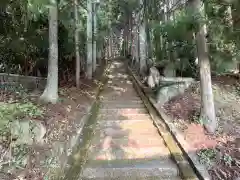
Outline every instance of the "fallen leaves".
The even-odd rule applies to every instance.
[[[211,163],[209,171],[213,179],[214,180],[232,180],[235,178],[240,177],[240,154],[239,150],[236,146],[236,140],[240,135],[240,94],[238,89],[240,89],[235,80],[228,77],[219,77],[217,78],[213,78],[213,87],[215,102],[215,106],[218,120],[219,124],[219,128],[214,136],[209,136],[205,135],[203,127],[199,125],[192,122],[194,116],[196,112],[200,112],[200,99],[199,84],[194,87],[190,88],[183,94],[179,96],[175,97],[168,102],[164,104],[164,108],[167,114],[171,116],[174,120],[174,124],[184,133],[186,139],[193,151],[198,151],[206,149],[211,149],[216,150],[219,157],[213,163]],[[210,162],[213,162],[211,159]]]

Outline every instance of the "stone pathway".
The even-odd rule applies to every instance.
[[[101,106],[99,111],[95,133],[91,141],[91,145],[88,151],[88,159],[83,168],[80,179],[89,180],[151,180],[180,180],[178,168],[171,159],[169,151],[154,125],[153,124],[150,116],[140,98],[134,89],[132,84],[126,72],[126,69],[121,61],[114,61],[110,68],[109,79],[107,84],[101,94]]]

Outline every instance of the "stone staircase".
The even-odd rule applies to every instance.
[[[140,98],[134,89],[131,81],[130,81],[123,63],[119,61],[114,61],[110,67],[109,80],[102,93],[100,94],[101,98],[101,104],[97,120],[97,125],[92,138],[90,147],[88,150],[87,160],[83,167],[80,177],[84,180],[166,180],[180,180],[180,173],[174,161],[172,161],[170,153],[158,131],[153,124],[150,116]]]

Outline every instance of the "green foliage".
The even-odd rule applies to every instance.
[[[232,63],[239,60],[240,38],[239,27],[239,23],[233,23],[239,18],[239,4],[236,0],[232,5],[233,29],[229,19],[227,12],[228,4],[220,3],[216,0],[212,0],[205,3],[206,14],[206,18],[203,16],[192,11],[192,9],[180,9],[176,10],[174,20],[160,24],[159,22],[163,20],[164,16],[162,12],[163,1],[153,1],[146,3],[146,7],[144,10],[144,15],[148,20],[151,31],[150,35],[152,40],[153,54],[158,61],[166,60],[170,52],[171,58],[175,62],[177,67],[181,67],[182,71],[196,72],[193,61],[195,56],[195,44],[192,36],[193,32],[197,30],[199,21],[207,24],[208,28],[208,40],[212,69],[218,72],[225,72]],[[32,75],[36,75],[36,71],[32,72],[29,69],[36,67],[37,62],[44,61],[45,66],[47,66],[48,52],[48,9],[50,4],[48,0],[26,0],[14,1],[6,0],[0,2],[0,44],[1,48],[0,57],[2,64],[0,71]],[[64,71],[74,69],[74,35],[75,27],[73,6],[71,1],[59,0],[59,65],[60,73]],[[106,2],[101,2],[97,13],[98,23],[97,45],[101,45],[109,34],[108,27],[110,19],[112,26],[119,26],[120,28],[127,23],[129,14],[138,12],[141,8],[138,0],[124,1],[111,0]],[[81,1],[79,8],[79,19],[78,27],[80,31],[80,53],[84,60],[86,56],[86,1]],[[179,58],[182,61],[175,61]],[[162,42],[159,41],[162,36]],[[168,47],[165,45],[168,41]]]
[[[11,103],[13,104],[6,103],[2,103],[0,107],[0,116],[1,122],[7,122],[12,121],[16,119],[18,119],[22,117],[35,118],[43,115],[43,110],[41,109],[37,106],[30,102],[20,103],[21,102],[17,103]]]
[[[231,166],[234,161],[234,160],[230,155],[226,154],[224,154],[224,157],[223,155],[222,159],[227,166]]]
[[[193,32],[197,29],[197,23],[196,18],[198,15],[193,16],[188,10],[183,12],[179,12],[174,21],[169,21],[165,23],[161,24],[153,21],[152,25],[151,25],[154,30],[154,39],[153,43],[155,44],[155,49],[154,53],[156,57],[157,61],[162,61],[167,59],[167,50],[171,55],[172,56],[171,60],[174,61],[175,67],[178,67],[180,71],[185,71],[192,75],[196,72],[196,68],[194,62],[195,43],[193,42],[192,37]],[[160,48],[159,41],[161,35],[163,39],[163,45],[162,49]],[[177,61],[178,58],[181,61]],[[168,47],[167,43],[168,41]],[[163,62],[165,64],[167,63]]]
[[[238,61],[240,53],[237,42],[236,43],[235,38],[239,36],[240,34],[239,32],[236,32],[231,23],[230,15],[228,14],[228,10],[229,6],[221,4],[220,4],[214,0],[211,1],[207,3],[209,4],[206,6],[206,13],[208,16],[208,22],[207,22],[209,37],[208,41],[209,43],[210,55],[212,67],[213,70],[219,73],[223,73],[229,70],[234,62]]]
[[[192,111],[192,116],[190,117],[192,117],[191,121],[196,123],[199,124],[203,125],[203,121],[202,123],[200,116],[200,112],[198,111],[194,111],[193,113]]]
[[[25,168],[26,165],[28,161],[30,149],[30,147],[22,144],[20,145],[16,145],[18,146],[13,147],[13,151],[11,163],[14,166],[11,168],[18,168],[22,169]]]
[[[189,31],[193,31],[195,30],[197,26],[197,22],[195,20],[194,16],[193,16],[186,11],[186,12],[179,13],[179,15],[175,17],[175,20],[173,21],[168,21],[168,22],[161,25],[158,25],[160,32],[163,36],[169,42],[182,42],[186,41],[186,34],[190,33],[189,32]]]
[[[198,154],[200,162],[201,163],[207,165],[209,167],[213,164],[216,159],[217,151],[214,149],[203,149],[199,151]]]
[[[11,163],[11,169],[15,168],[19,168],[21,169],[25,167],[27,163],[28,160],[29,146],[26,146],[26,142],[30,143],[32,137],[28,135],[30,130],[31,130],[29,125],[26,126],[26,123],[23,123],[25,118],[26,119],[32,119],[36,118],[41,117],[44,115],[44,110],[41,108],[35,105],[26,99],[24,101],[14,102],[10,99],[7,103],[2,102],[0,105],[0,138],[1,136],[0,143],[3,144],[7,148],[12,151],[12,155],[9,160]],[[12,141],[14,140],[16,133],[20,136],[18,138],[15,142],[15,145]],[[5,164],[1,164],[0,169],[4,168]],[[22,132],[17,132],[16,129],[22,130],[20,131]]]
[[[194,41],[193,33],[197,32],[199,24],[207,24],[207,37],[209,48],[209,56],[211,60],[211,69],[216,73],[224,73],[234,68],[239,61],[240,50],[240,43],[239,21],[238,23],[240,6],[237,2],[231,6],[228,4],[220,3],[216,0],[212,0],[205,3],[205,14],[198,14],[189,8],[175,10],[174,20],[170,20],[166,22],[158,23],[164,19],[164,14],[161,14],[161,11],[157,10],[161,3],[150,4],[148,7],[149,19],[151,19],[151,28],[153,29],[154,39],[153,37],[154,54],[157,61],[162,61],[170,58],[170,60],[175,62],[178,69],[180,66],[182,71],[188,71],[193,75],[197,73],[196,68],[193,61],[196,55],[196,45]],[[160,37],[162,37],[162,42],[160,42]],[[181,59],[177,63],[176,59]]]
[[[38,64],[44,64],[40,67],[47,69],[48,49],[49,44],[48,39],[48,8],[50,4],[48,0],[38,1],[40,0],[31,0],[25,1],[23,0],[10,2],[10,0],[6,0],[0,4],[0,42],[1,46],[0,59],[1,63],[0,71],[3,72],[15,73],[27,75],[37,75],[37,68],[40,68]],[[74,11],[73,6],[71,1],[61,0],[59,2],[59,28],[58,32],[59,42],[59,65],[60,79],[66,70],[73,72],[75,63],[73,61],[73,57],[75,56],[74,49],[74,34],[75,30]],[[80,54],[82,58],[86,57],[86,17],[85,0],[79,7],[79,22],[78,27],[80,31]],[[98,13],[99,36],[97,37],[99,45],[103,42],[106,35],[104,32],[107,29],[106,12],[104,8],[100,6]],[[47,75],[45,69],[45,73],[41,72],[43,76]]]
[[[225,165],[231,167],[232,163],[234,162],[234,158],[232,157],[228,154],[220,152],[216,149],[212,149],[208,148],[209,149],[203,149],[201,150],[197,153],[200,161],[200,163],[207,165],[208,169],[209,168],[218,160],[222,161]]]
[[[27,99],[27,93],[25,89],[23,89],[20,85],[19,87],[13,86],[3,86],[2,84],[0,91],[1,89],[1,93],[5,91],[11,94],[11,96],[7,98],[5,102],[1,102],[0,107],[0,134],[4,133],[8,128],[5,128],[10,126],[10,123],[16,120],[20,120],[26,118],[32,119],[36,118],[41,117],[44,115],[44,109],[36,105]]]

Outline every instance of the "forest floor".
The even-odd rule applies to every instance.
[[[174,124],[183,132],[186,141],[190,144],[192,149],[188,151],[197,151],[200,162],[206,165],[210,174],[214,180],[233,180],[240,177],[240,105],[240,87],[239,80],[228,76],[213,77],[213,89],[215,101],[215,106],[217,118],[219,126],[217,132],[213,135],[206,135],[199,119],[200,109],[200,84],[198,83],[186,90],[185,93],[176,97],[164,104],[164,111],[174,119]]]
[[[59,167],[63,163],[67,161],[67,157],[71,151],[71,147],[69,146],[69,142],[73,136],[77,136],[78,127],[84,115],[86,115],[91,104],[95,100],[96,90],[99,81],[89,82],[91,81],[82,80],[81,88],[78,89],[71,85],[67,84],[59,88],[59,101],[56,105],[48,104],[41,104],[38,100],[42,92],[37,91],[30,93],[23,90],[10,89],[2,88],[0,91],[0,133],[1,137],[0,142],[0,180],[10,180],[19,179],[23,180],[27,179],[36,180],[50,180],[49,174],[54,174],[52,170]],[[101,77],[102,70],[101,69],[96,77]],[[55,149],[61,150],[56,153]]]

